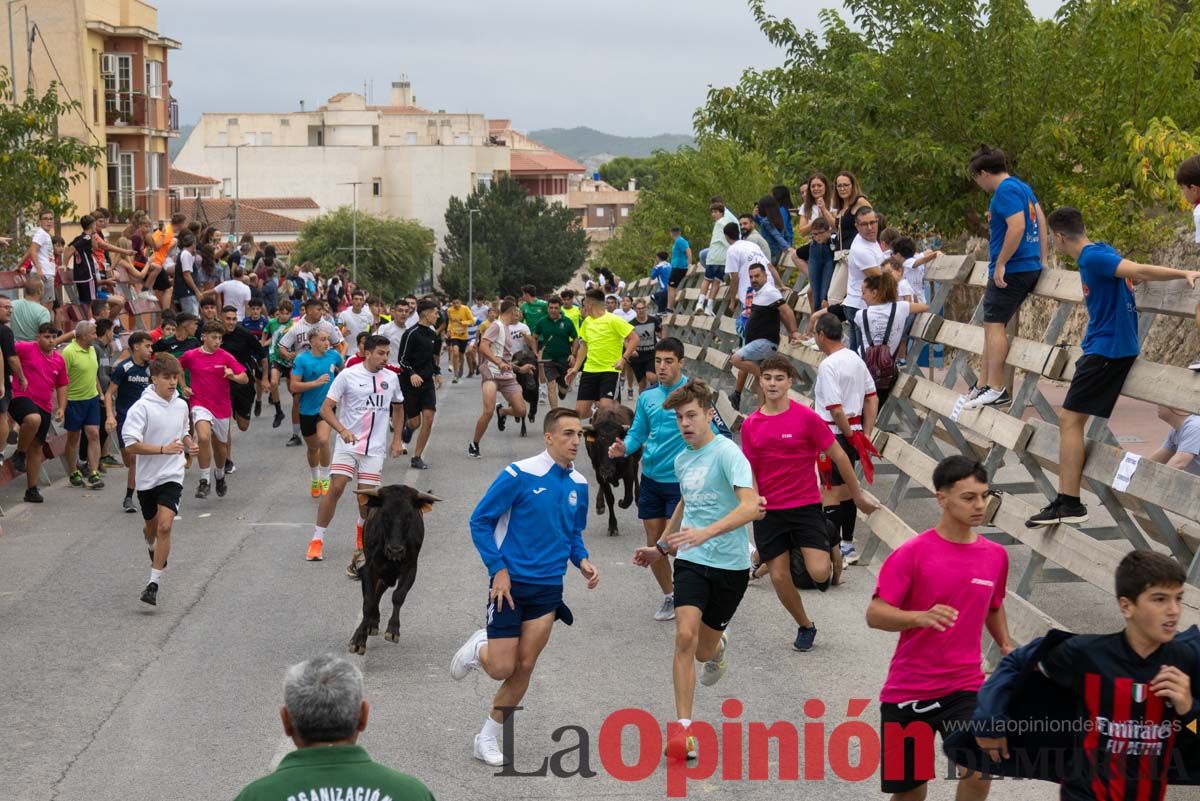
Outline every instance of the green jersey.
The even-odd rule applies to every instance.
[[[264,331],[264,336],[268,337],[269,341],[269,345],[268,354],[270,362],[283,366],[289,366],[290,362],[282,358],[278,352],[278,348],[279,342],[291,327],[293,320],[290,319],[285,322],[281,322],[276,318],[272,318],[268,323]]]
[[[574,323],[563,315],[557,321],[547,317],[541,320],[533,331],[542,349],[542,355],[545,360],[565,362],[570,357],[572,343],[578,338]]]
[[[520,309],[523,317],[523,321],[532,331],[536,329],[537,324],[548,316],[548,305],[547,301],[540,299],[535,299],[527,303],[520,304]]]
[[[432,793],[417,779],[373,762],[361,746],[320,746],[296,750],[286,755],[274,772],[251,783],[236,797],[235,801],[286,801],[305,798],[315,801],[322,799],[369,799],[373,801],[435,801]]]

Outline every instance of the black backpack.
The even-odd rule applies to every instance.
[[[897,304],[893,303],[890,310],[888,320],[882,341],[878,343],[872,343],[867,308],[862,310],[862,327],[864,334],[864,349],[863,358],[873,379],[878,392],[886,392],[892,389],[898,378],[898,371],[893,354],[888,343],[895,319]]]

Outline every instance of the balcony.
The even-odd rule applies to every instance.
[[[105,121],[108,134],[136,133],[147,135],[152,133],[172,137],[178,137],[178,106],[174,98],[160,98],[150,97],[140,92],[106,90],[104,95]]]

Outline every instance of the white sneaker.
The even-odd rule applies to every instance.
[[[474,757],[493,767],[499,767],[505,764],[504,756],[499,744],[497,738],[486,736],[482,734],[477,734],[474,739]]]
[[[542,403],[547,401],[547,392],[546,387],[542,386],[539,391],[539,399]]]
[[[989,387],[987,387],[974,398],[969,398],[962,408],[967,409],[972,409],[993,404],[1004,396],[1006,390],[999,390]]]
[[[470,672],[479,668],[480,664],[476,656],[481,643],[486,642],[487,638],[487,629],[479,629],[460,647],[453,657],[450,666],[451,677],[456,680],[460,680],[466,677]],[[475,749],[478,757],[478,742]]]
[[[1191,363],[1187,368],[1194,371],[1200,371],[1200,359]]]
[[[664,596],[663,600],[659,608],[654,614],[655,621],[668,621],[672,620],[676,617],[673,596]]]
[[[702,685],[711,686],[718,682],[726,673],[728,666],[727,660],[729,636],[726,630],[721,637],[721,651],[714,659],[704,663],[702,673],[699,680]]]
[[[856,564],[859,558],[859,557],[853,544],[848,542],[842,542],[840,547],[844,565],[845,564],[850,565]]]

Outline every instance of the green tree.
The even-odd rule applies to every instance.
[[[432,230],[415,221],[373,216],[359,211],[357,220],[358,283],[373,294],[379,295],[389,302],[413,289],[429,269],[435,236]],[[295,262],[310,261],[328,273],[338,265],[351,263],[353,213],[350,207],[344,206],[307,221],[303,226],[290,259]]]
[[[625,156],[619,156],[600,166],[599,173],[602,180],[619,190],[626,190],[630,180],[636,180],[636,188],[643,190],[652,189],[656,180],[655,157],[637,158]]]
[[[588,255],[587,237],[570,209],[558,204],[550,204],[541,196],[529,196],[523,185],[506,175],[489,186],[479,188],[464,201],[456,197],[451,198],[445,216],[448,231],[439,252],[444,268],[441,281],[444,288],[454,287],[456,293],[465,293],[468,264],[469,236],[468,209],[478,209],[473,225],[475,287],[493,288],[505,294],[519,295],[522,284],[534,284],[540,293],[554,289],[568,282]]]
[[[86,169],[99,167],[103,153],[99,146],[58,135],[57,127],[60,117],[81,113],[82,108],[77,101],[65,102],[58,98],[58,83],[52,82],[41,96],[30,90],[17,102],[14,92],[14,86],[6,69],[0,67],[0,221],[6,231],[15,230],[17,217],[22,215],[29,221],[41,209],[51,209],[60,217],[72,216],[76,210],[68,196],[70,187],[82,180]]]
[[[751,212],[756,201],[768,191],[774,182],[765,158],[759,153],[729,140],[709,136],[702,138],[696,148],[682,148],[674,153],[660,152],[651,157],[656,178],[653,188],[642,190],[627,223],[616,228],[614,237],[603,245],[593,262],[594,267],[605,267],[628,281],[643,277],[654,263],[656,252],[671,249],[670,229],[678,225],[691,246],[694,260],[709,243],[713,226],[710,214],[711,197],[718,194],[734,213]]]

